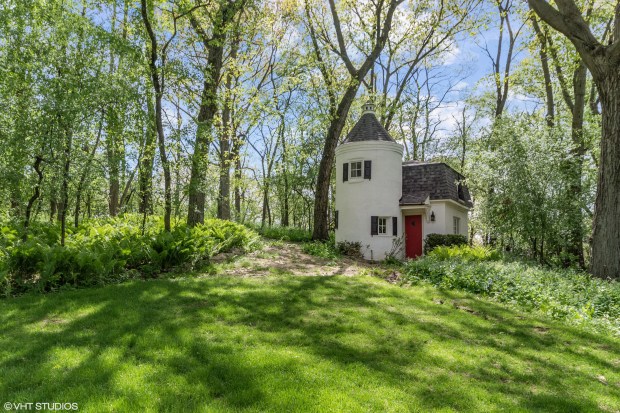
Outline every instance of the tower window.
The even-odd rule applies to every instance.
[[[350,163],[350,177],[353,178],[361,178],[362,176],[362,161],[356,161]]]

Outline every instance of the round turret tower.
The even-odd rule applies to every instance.
[[[361,243],[361,250],[365,259],[382,260],[391,252],[396,239],[402,236],[402,217],[399,204],[402,188],[402,163],[403,147],[394,140],[376,118],[373,103],[368,101],[363,107],[362,116],[343,142],[336,148],[336,214],[335,218],[336,228],[335,232],[336,242],[348,241]]]

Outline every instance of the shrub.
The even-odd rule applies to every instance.
[[[291,227],[283,227],[279,226],[267,227],[268,226],[262,227],[259,225],[247,225],[262,236],[269,239],[296,242],[306,242],[311,241],[312,235],[310,231],[304,229]]]
[[[341,256],[340,252],[336,249],[334,245],[333,240],[329,240],[331,241],[323,242],[319,241],[307,242],[303,244],[302,248],[305,253],[315,256],[328,259],[335,259]]]
[[[360,258],[362,257],[361,248],[362,247],[361,242],[341,241],[336,244],[336,249],[340,254],[351,257]]]
[[[467,244],[467,240],[465,236],[456,234],[437,234],[433,233],[426,236],[425,240],[424,253],[426,254],[430,253],[434,249],[439,246],[448,246],[465,245]]]
[[[434,257],[440,260],[457,259],[464,261],[495,261],[501,259],[501,254],[499,251],[486,247],[479,246],[471,247],[467,245],[459,245],[455,246],[438,246],[428,253],[429,257]]]
[[[17,238],[18,231],[3,230],[3,237],[0,243],[0,294],[9,295],[30,291],[46,292],[67,286],[77,287],[121,281],[133,277],[151,277],[178,267],[197,268],[209,262],[212,256],[235,248],[252,249],[257,246],[260,239],[256,233],[247,227],[228,221],[214,219],[206,220],[204,224],[189,228],[184,225],[175,225],[170,232],[163,231],[163,224],[159,218],[149,218],[143,228],[142,217],[129,215],[124,217],[95,220],[83,224],[67,236],[65,246],[61,247],[57,242],[51,242],[48,236],[35,237],[35,233],[46,234],[35,227],[26,241]]]
[[[551,317],[564,320],[574,324],[585,324],[620,334],[620,283],[598,279],[585,273],[572,270],[547,269],[519,262],[511,262],[497,261],[493,253],[489,253],[481,259],[462,259],[468,254],[464,253],[450,256],[440,250],[420,259],[406,263],[404,279],[410,281],[424,280],[439,288],[458,289],[486,296],[528,310],[535,310]]]

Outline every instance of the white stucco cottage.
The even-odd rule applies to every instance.
[[[360,119],[336,150],[335,241],[361,242],[364,259],[382,260],[392,251],[399,239],[404,239],[403,247],[397,253],[403,258],[414,258],[423,254],[423,241],[429,233],[468,235],[468,212],[472,205],[468,189],[462,182],[463,176],[444,163],[402,161],[403,146],[395,142],[375,116],[373,103],[367,103]]]

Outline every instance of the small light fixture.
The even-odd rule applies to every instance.
[[[435,222],[435,215],[433,210],[431,213],[431,214],[430,218],[431,222]]]

